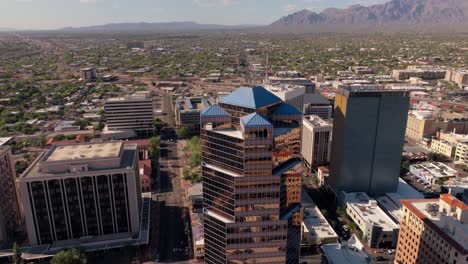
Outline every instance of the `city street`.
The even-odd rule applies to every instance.
[[[160,207],[159,224],[159,230],[164,231],[159,233],[159,240],[157,254],[161,262],[169,263],[188,260],[191,259],[192,254],[191,237],[191,231],[189,215],[187,203],[185,196],[185,191],[181,186],[181,179],[179,163],[177,152],[177,143],[168,141],[162,141],[161,157],[160,190],[158,197]]]

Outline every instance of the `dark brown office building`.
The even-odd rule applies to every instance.
[[[221,100],[219,104],[208,107],[201,112],[201,127],[203,162],[202,161],[203,177],[205,264],[221,263],[267,263],[271,264],[288,263],[299,263],[300,235],[302,216],[300,201],[301,182],[300,159],[301,112],[261,87],[241,87]]]

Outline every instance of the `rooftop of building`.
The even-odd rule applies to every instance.
[[[58,161],[77,160],[90,159],[111,158],[118,157],[123,147],[123,142],[118,141],[114,142],[107,142],[95,144],[80,144],[63,146],[59,146],[51,149],[51,153],[44,158],[42,162],[51,162]]]
[[[338,236],[331,226],[310,197],[304,187],[301,192],[301,203],[304,208],[303,221],[304,231],[318,238],[338,238]]]
[[[214,98],[207,98],[200,96],[196,97],[188,97],[178,98],[176,101],[175,105],[176,109],[186,111],[200,111],[208,107],[213,105],[215,101]]]
[[[436,232],[445,240],[460,251],[464,251],[464,254],[468,254],[468,223],[466,220],[468,212],[468,206],[461,201],[449,194],[442,194],[439,199],[424,199],[402,200],[402,204],[409,210],[419,218],[424,220],[425,224],[429,225]],[[465,222],[459,220],[463,217],[465,218]]]
[[[378,202],[380,207],[385,211],[389,213],[389,214],[395,221],[399,222],[401,218],[401,210],[402,205],[400,201],[402,199],[420,199],[424,198],[424,195],[416,190],[416,189],[403,180],[404,179],[399,178],[398,188],[396,193],[386,193],[385,195],[375,198]]]
[[[273,93],[286,93],[295,91],[299,89],[303,90],[305,93],[304,86],[300,85],[288,84],[268,84],[264,86],[267,90]]]
[[[1,137],[0,140],[0,146],[6,145],[6,144],[10,143],[13,139],[13,137]]]
[[[343,95],[347,97],[380,97],[383,95],[390,95],[402,97],[408,97],[409,95],[409,91],[399,90],[391,90],[379,88],[377,88],[373,86],[357,85],[359,86],[346,86],[338,88],[338,89],[336,93],[337,94]]]
[[[330,105],[330,101],[327,100],[324,96],[320,94],[315,93],[313,94],[305,94],[303,103],[305,104],[312,105],[324,105],[328,106]]]
[[[106,102],[122,102],[141,101],[145,101],[150,100],[152,99],[150,93],[147,91],[139,91],[141,92],[137,92],[131,95],[127,95],[125,96],[108,98]]]
[[[346,204],[354,209],[358,213],[360,218],[367,222],[371,222],[377,225],[382,227],[384,231],[390,231],[394,229],[398,228],[398,226],[393,219],[388,216],[377,204],[376,200],[370,198],[366,193],[362,192],[358,192],[354,193],[345,193],[345,200]]]
[[[415,170],[419,170],[419,175],[415,175],[419,177],[424,176],[428,174],[433,177],[454,177],[458,175],[458,172],[447,165],[443,163],[439,162],[428,162],[424,163],[414,164],[410,165],[410,169],[411,171]]]
[[[19,180],[28,180],[42,178],[50,178],[59,177],[66,175],[94,174],[100,171],[105,171],[119,169],[132,169],[136,166],[135,161],[135,157],[137,154],[137,144],[126,145],[121,141],[111,141],[113,142],[95,143],[89,143],[60,146],[54,146],[49,150],[42,153],[20,177]]]
[[[341,243],[327,244],[320,246],[325,256],[329,263],[350,264],[366,264],[371,263],[370,259],[365,250],[363,245],[354,234],[349,240]]]
[[[303,122],[309,124],[314,127],[332,127],[332,123],[323,119],[316,115],[305,115],[307,116],[303,116]]]
[[[256,109],[275,104],[281,102],[281,99],[276,96],[261,86],[255,86],[253,87],[240,87],[235,90],[231,93],[220,100],[220,103],[225,104],[243,107],[251,109]]]

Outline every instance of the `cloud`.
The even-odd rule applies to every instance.
[[[82,3],[86,4],[91,3],[95,3],[98,1],[96,0],[79,0],[81,4]]]

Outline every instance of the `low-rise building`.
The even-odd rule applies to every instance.
[[[371,259],[367,253],[365,247],[354,234],[348,241],[344,241],[340,243],[328,244],[322,245],[321,247],[323,254],[322,263],[329,264],[367,264],[371,263]]]
[[[302,110],[304,115],[316,115],[325,120],[327,120],[331,119],[332,115],[333,108],[330,102],[325,97],[320,94],[305,94],[304,97],[303,108]]]
[[[439,199],[420,199],[402,200],[403,207],[402,212],[403,215],[401,225],[395,259],[395,263],[415,264],[418,263],[468,263],[468,206],[461,201],[449,194],[442,194]]]
[[[455,152],[454,163],[456,164],[460,164],[466,166],[468,166],[468,142],[459,142],[457,145]]]
[[[187,97],[183,98],[177,98],[175,105],[176,118],[176,122],[179,127],[185,127],[189,129],[189,131],[193,133],[195,131],[199,132],[200,126],[200,114],[202,110],[211,106],[215,101],[213,97],[208,99],[203,97]]]
[[[342,194],[347,214],[363,233],[363,236],[369,247],[374,248],[393,248],[396,246],[397,242],[399,228],[398,224],[379,207],[377,201],[370,198],[367,194],[362,192],[352,193],[343,193]]]
[[[416,78],[420,78],[424,80],[443,79],[446,77],[446,71],[445,69],[435,68],[421,67],[415,68],[408,67],[408,69],[404,70],[393,70],[392,75],[392,77],[398,80],[405,80],[416,77]]]
[[[314,115],[310,115],[308,116],[304,116],[302,122],[303,124],[302,135],[301,154],[309,169],[315,168],[319,166],[327,165],[330,161],[331,151],[331,145],[333,125],[329,122],[322,119],[318,116]]]
[[[329,167],[327,166],[321,166],[317,168],[317,177],[319,181],[319,186],[320,186],[328,190],[331,190],[328,182],[329,178]]]
[[[304,188],[301,193],[301,203],[304,209],[303,211],[302,230],[302,247],[314,247],[318,245],[334,243],[338,243],[338,236],[321,212],[319,208],[315,204]]]
[[[304,96],[306,93],[306,87],[304,86],[298,85],[282,84],[278,84],[276,85],[266,85],[265,88],[273,94],[275,95],[285,102],[295,107],[297,110],[302,111],[303,106],[304,102]]]
[[[458,176],[458,172],[454,169],[451,168],[445,164],[440,162],[428,162],[426,163],[414,164],[410,165],[410,172],[423,181],[423,182],[431,184],[438,184],[447,180]]]
[[[151,160],[140,160],[139,163],[140,181],[141,191],[144,192],[150,192],[151,190],[151,177],[152,173]]]
[[[445,78],[445,80],[448,81],[456,83],[459,87],[463,87],[464,85],[468,85],[468,69],[448,69]]]
[[[464,134],[468,133],[468,119],[462,118],[436,118],[433,111],[411,111],[408,116],[406,131],[406,136],[409,140],[420,143],[426,142],[430,141],[432,137],[436,136],[438,132],[443,131],[455,131],[460,134]]]
[[[90,68],[85,68],[81,69],[81,79],[87,81],[92,81],[96,80],[97,76],[96,74],[96,70],[94,68],[88,67]]]
[[[454,157],[457,144],[445,140],[439,139],[433,139],[431,142],[431,146],[430,148],[435,152],[443,155],[450,158],[453,157]]]

